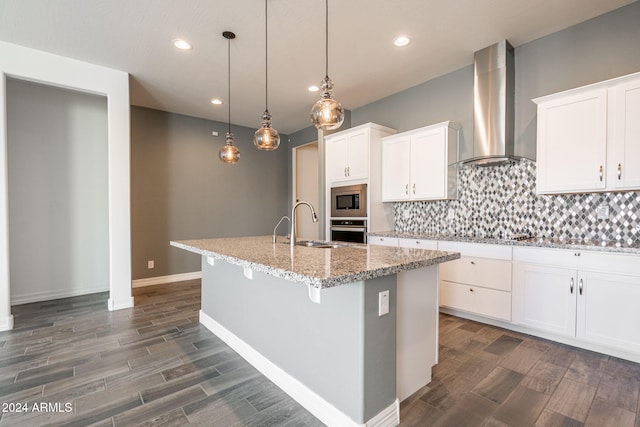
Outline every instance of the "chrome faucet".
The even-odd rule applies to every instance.
[[[285,219],[290,221],[290,219],[289,217],[285,215],[279,221],[274,228],[272,238],[272,243],[275,244],[276,242],[276,231],[278,227],[282,222]]]
[[[318,217],[313,207],[309,202],[303,201],[299,201],[293,205],[291,213],[291,222],[290,243],[290,247],[293,249],[296,243],[296,236],[295,232],[296,228],[296,209],[298,206],[303,204],[308,206],[310,208],[313,222],[318,222]]]

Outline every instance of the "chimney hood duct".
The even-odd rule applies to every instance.
[[[474,53],[474,124],[473,157],[460,162],[465,165],[492,166],[519,161],[520,157],[514,156],[514,95],[515,91],[514,48],[506,39]]]

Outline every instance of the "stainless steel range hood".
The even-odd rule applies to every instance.
[[[521,158],[514,156],[514,97],[515,89],[514,50],[512,46],[506,39],[474,53],[474,131],[473,156],[460,162],[465,165],[492,166],[517,161]]]

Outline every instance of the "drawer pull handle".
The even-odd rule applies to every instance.
[[[476,265],[475,261],[470,261],[471,265]]]
[[[418,240],[414,243],[416,243],[416,245],[420,245],[421,242]]]
[[[472,288],[469,289],[470,292],[474,292],[474,289]]]
[[[416,185],[414,182],[413,187],[413,193],[415,196],[416,192]]]
[[[582,295],[583,293],[583,279],[580,279],[579,284],[579,294]]]
[[[579,252],[576,252],[575,251],[574,256],[578,257],[581,256],[581,253]]]
[[[409,184],[406,184],[405,187],[405,194],[408,195],[409,193],[409,189],[408,191]]]
[[[600,165],[599,172],[599,179],[602,183],[603,179],[603,167],[604,166]]]
[[[621,180],[621,165],[619,162],[617,169],[617,174],[618,180]]]
[[[574,278],[571,278],[570,281],[570,293],[573,294],[574,288]]]

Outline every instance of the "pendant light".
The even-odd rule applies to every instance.
[[[333,130],[339,128],[342,124],[344,120],[344,110],[340,103],[332,98],[333,82],[328,75],[328,0],[325,0],[326,11],[325,34],[326,49],[325,52],[325,60],[326,68],[325,77],[321,84],[322,91],[321,99],[316,102],[312,108],[310,116],[312,122],[319,130]]]
[[[231,131],[231,82],[230,49],[230,41],[236,37],[234,33],[229,31],[225,31],[221,34],[228,40],[228,101],[227,99],[228,107],[228,130],[226,134],[226,145],[219,150],[219,157],[222,162],[229,164],[233,164],[237,163],[240,157],[240,151],[233,145],[234,137]]]
[[[267,25],[268,21],[267,16],[267,0],[265,0],[265,110],[262,115],[262,123],[260,128],[254,133],[254,145],[261,150],[269,151],[277,149],[280,143],[280,137],[278,131],[271,126],[271,115],[268,110],[268,50]]]

